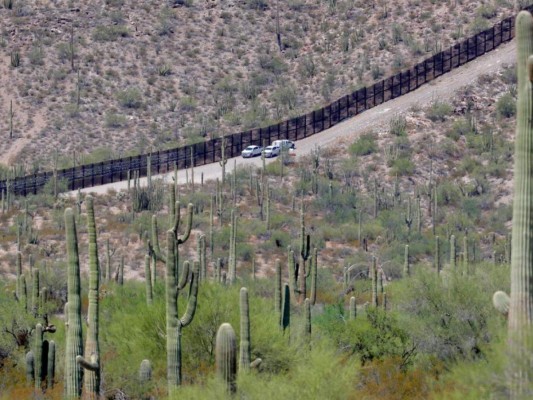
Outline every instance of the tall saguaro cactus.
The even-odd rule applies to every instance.
[[[511,356],[517,358],[510,363],[514,366],[512,371],[511,398],[525,398],[533,377],[533,358],[530,353],[533,345],[532,327],[533,323],[533,187],[533,17],[529,12],[521,11],[518,15],[516,20],[518,93],[517,108],[517,123],[515,144],[514,173],[514,195],[512,225],[511,288],[509,315],[508,323],[510,352]]]
[[[299,285],[298,302],[302,304],[307,297],[306,288],[306,278],[309,277],[310,272],[308,268],[306,268],[306,263],[311,253],[310,250],[310,236],[305,233],[304,207],[303,200],[301,204],[300,215],[300,249],[299,247],[300,254],[298,280]]]
[[[65,378],[65,397],[68,399],[76,399],[81,395],[82,383],[82,370],[80,365],[76,361],[77,356],[83,355],[82,338],[81,306],[80,289],[80,271],[77,238],[76,227],[73,210],[67,207],[64,214],[66,235],[68,267],[67,288],[67,303],[65,307],[66,317],[66,343],[64,372]]]
[[[181,237],[178,233],[181,213],[178,201],[176,207],[176,213],[173,227],[167,231],[167,253],[165,258],[166,262],[166,319],[167,341],[167,375],[169,396],[171,397],[176,391],[182,380],[181,365],[181,331],[192,322],[196,309],[198,288],[199,270],[199,262],[194,262],[187,307],[185,312],[180,319],[178,315],[178,300],[179,292],[187,285],[188,268],[185,266],[180,282],[177,281],[179,260],[179,246],[189,240],[192,224],[193,204],[189,204],[187,210],[187,222],[184,233]]]
[[[248,290],[244,287],[240,289],[240,346],[239,369],[241,371],[247,371],[250,369],[251,355],[250,324]]]
[[[229,323],[223,323],[219,328],[216,337],[216,344],[215,348],[216,358],[216,365],[217,375],[226,383],[228,392],[233,393],[236,391],[237,360],[236,357],[236,338],[235,331]]]
[[[79,365],[85,369],[84,375],[83,398],[88,399],[95,400],[99,398],[100,392],[100,362],[99,339],[99,281],[100,273],[97,242],[97,237],[94,212],[93,200],[92,196],[86,196],[87,218],[87,227],[89,243],[88,256],[89,254],[89,276],[87,332],[85,351],[86,359],[81,355],[76,356],[76,360]]]
[[[234,283],[236,279],[236,243],[237,221],[237,217],[233,208],[231,211],[231,216],[230,239],[230,243],[228,263],[228,276],[230,283]]]

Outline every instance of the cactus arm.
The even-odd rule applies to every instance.
[[[85,369],[92,372],[96,372],[99,371],[99,362],[97,357],[94,353],[93,355],[92,353],[90,361],[85,359],[83,356],[78,355],[76,358],[76,362],[80,365]]]
[[[187,260],[183,263],[183,267],[181,275],[180,280],[178,283],[178,290],[180,290],[184,289],[188,282],[189,275],[190,269],[190,264]]]
[[[158,229],[157,218],[154,214],[152,217],[151,232],[151,242],[149,242],[150,249],[151,249],[157,260],[161,262],[166,263],[166,258],[162,253],[159,244],[158,233]]]
[[[189,203],[187,207],[187,221],[185,229],[185,231],[181,237],[177,236],[177,233],[178,225],[175,225],[173,229],[176,235],[177,239],[177,245],[185,243],[188,239],[190,235],[192,228],[193,213],[193,209],[194,207],[192,203]],[[179,209],[179,202],[177,202],[176,207],[176,214],[178,215],[180,214]],[[179,223],[180,218],[178,216],[175,220]]]
[[[190,289],[186,311],[182,317],[179,322],[181,327],[185,327],[189,325],[193,319],[195,314],[197,304],[198,286],[199,264],[196,260],[193,264],[193,271],[191,281]]]

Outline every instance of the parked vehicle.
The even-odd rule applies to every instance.
[[[281,147],[272,145],[266,147],[263,152],[264,156],[268,158],[278,156],[280,152],[280,148]]]
[[[277,146],[281,148],[279,149],[295,149],[295,143],[290,140],[285,139],[283,140],[274,140],[276,141],[272,142],[272,146]]]
[[[258,146],[253,145],[246,147],[241,153],[242,157],[244,158],[248,158],[256,156],[261,155],[262,150],[263,150],[262,146]]]

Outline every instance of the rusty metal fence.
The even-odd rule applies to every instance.
[[[229,158],[240,155],[242,150],[249,145],[259,145],[281,139],[299,140],[323,131],[346,119],[357,115],[366,110],[415,90],[422,85],[494,49],[503,43],[510,41],[514,36],[514,16],[505,19],[488,29],[462,41],[406,70],[367,87],[362,88],[337,100],[322,108],[301,116],[270,126],[227,135],[225,141],[225,155]],[[66,181],[69,190],[91,187],[127,179],[128,171],[138,171],[140,176],[146,176],[148,159],[150,160],[152,173],[157,174],[172,171],[175,165],[180,169],[212,163],[221,160],[223,139],[217,138],[199,143],[152,153],[150,158],[148,154],[117,159],[65,169],[56,170],[57,179]],[[0,193],[7,190],[18,195],[36,194],[55,175],[51,170],[13,179],[8,182],[0,180]]]

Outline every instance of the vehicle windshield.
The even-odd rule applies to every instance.
[[[250,150],[250,151],[254,149],[256,147],[254,146],[249,146],[244,150]]]

